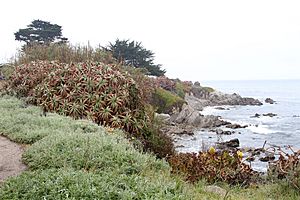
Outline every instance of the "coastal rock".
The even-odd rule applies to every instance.
[[[166,122],[170,120],[170,115],[169,114],[159,113],[155,113],[155,117],[160,120],[164,122]]]
[[[196,110],[201,111],[203,110],[203,107],[208,106],[208,104],[204,102],[200,99],[194,96],[190,95],[186,95],[185,97],[185,101],[188,102],[186,103]]]
[[[262,162],[268,162],[274,160],[275,160],[275,155],[272,153],[268,154],[267,154],[263,157],[262,157],[258,159]]]
[[[249,126],[248,125],[244,125],[244,126],[237,124],[229,124],[225,126],[227,127],[225,128],[237,129],[241,128],[245,128]]]
[[[218,91],[214,91],[210,92],[206,90],[201,87],[197,87],[193,86],[192,90],[191,95],[186,95],[185,100],[186,101],[193,107],[198,110],[202,110],[204,106],[212,106],[233,105],[262,105],[262,103],[257,99],[246,97],[241,97],[240,95],[233,93],[235,94],[228,94],[222,93]]]
[[[229,108],[219,107],[215,107],[215,109],[220,110],[229,110]]]
[[[192,126],[199,129],[200,128],[208,128],[224,126],[230,124],[230,122],[227,122],[220,119],[219,118],[218,116],[211,115],[207,115],[205,116],[200,114],[198,110],[195,109],[191,106],[187,104],[188,105],[185,104],[180,112],[171,116],[170,120],[178,124],[183,124],[187,125]]]
[[[239,147],[240,141],[239,143],[239,139],[236,138],[225,142],[217,143],[219,148],[222,149],[231,148],[235,148]]]
[[[219,129],[214,130],[212,131],[217,133],[215,134],[224,135],[231,135],[235,133],[235,131],[231,131]]]
[[[180,123],[184,123],[190,125],[196,126],[200,123],[201,119],[203,116],[196,110],[191,106],[187,104],[184,104],[182,108],[181,112],[177,113],[179,114],[172,115],[171,119],[173,122]]]
[[[170,126],[166,125],[161,128],[161,131],[169,135],[194,135],[194,133],[195,127],[191,126],[187,126],[178,124],[175,125],[177,126]]]
[[[199,124],[198,125],[199,127],[204,128],[210,128],[224,126],[229,124],[231,123],[220,119],[219,118],[218,116],[210,115],[205,115],[207,116],[202,116],[202,117]]]
[[[266,113],[268,114],[263,114],[263,116],[273,117],[278,115],[277,114],[271,113]]]
[[[215,193],[215,194],[219,195],[223,198],[225,198],[227,193],[228,192],[224,189],[218,186],[210,185],[211,186],[207,186],[204,188],[205,192]]]
[[[274,104],[276,102],[274,100],[270,98],[266,98],[265,101],[265,103]]]
[[[250,118],[259,118],[260,116],[261,115],[257,113],[253,116],[250,116]]]

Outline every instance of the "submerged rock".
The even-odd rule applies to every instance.
[[[259,118],[261,115],[257,113],[253,116],[250,116],[250,118]]]
[[[265,103],[274,104],[276,102],[274,100],[270,98],[266,98],[265,101]]]
[[[227,130],[227,131],[220,129],[214,129],[216,130],[212,129],[209,131],[214,132],[219,135],[231,135],[235,133],[235,131],[231,131]]]
[[[273,154],[267,154],[263,157],[262,157],[258,159],[262,162],[267,162],[275,160],[275,155]]]
[[[219,148],[221,149],[228,148],[235,148],[239,147],[240,141],[239,143],[239,139],[236,138],[225,142],[217,143]]]
[[[215,107],[215,109],[220,110],[229,110],[229,108],[219,107]]]
[[[249,126],[248,125],[244,125],[244,126],[237,124],[229,124],[225,126],[227,127],[225,128],[237,129],[241,128],[245,128]]]
[[[272,117],[277,116],[277,114],[271,113],[266,113],[268,114],[263,114],[263,116],[267,116]]]

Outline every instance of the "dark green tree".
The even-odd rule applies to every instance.
[[[166,71],[162,69],[160,64],[154,64],[154,53],[151,51],[146,49],[142,46],[141,42],[138,42],[126,40],[121,40],[117,39],[114,43],[110,43],[107,47],[108,50],[112,52],[114,58],[115,58],[120,62],[124,63],[126,65],[132,66],[138,68],[146,68],[149,73],[148,72],[149,75],[160,76],[164,75]]]
[[[35,20],[24,29],[19,29],[15,34],[14,32],[15,38],[15,40],[22,41],[26,42],[27,45],[36,44],[43,44],[47,45],[54,42],[62,43],[66,43],[68,39],[64,37],[62,37],[62,27],[56,24],[52,24],[49,22],[44,21],[40,20]]]

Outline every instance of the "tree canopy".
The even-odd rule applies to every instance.
[[[114,58],[115,58],[120,62],[122,62],[126,65],[132,66],[138,68],[146,68],[150,74],[148,75],[161,76],[165,74],[165,70],[161,69],[161,65],[159,64],[154,64],[154,53],[151,51],[146,49],[142,46],[141,42],[138,42],[126,40],[121,40],[117,39],[115,43],[111,43],[107,46],[108,50],[112,52]]]
[[[19,29],[15,34],[14,32],[15,38],[15,40],[22,41],[26,42],[27,45],[34,44],[49,44],[55,42],[65,43],[68,39],[64,37],[62,37],[62,27],[56,24],[51,24],[50,22],[39,20],[35,20],[24,29]]]

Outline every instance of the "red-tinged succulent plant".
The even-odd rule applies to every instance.
[[[15,92],[20,96],[29,96],[32,103],[42,106],[45,112],[55,112],[77,118],[88,118],[101,125],[124,129],[126,131],[135,134],[139,134],[145,124],[144,121],[147,120],[140,92],[134,80],[127,74],[120,71],[116,67],[100,63],[91,62],[79,63],[63,64],[55,62],[43,61],[33,62],[17,67],[15,72],[9,81],[10,89]]]

